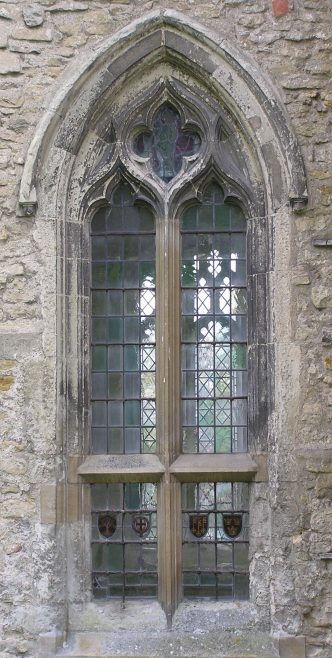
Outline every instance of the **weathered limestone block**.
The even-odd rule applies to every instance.
[[[48,8],[48,11],[52,13],[56,12],[85,11],[89,9],[89,7],[87,3],[79,2],[60,2],[53,5]]]
[[[332,307],[332,293],[331,286],[325,286],[321,284],[312,287],[311,294],[312,301],[314,305],[317,309],[323,309]]]
[[[13,39],[20,40],[47,42],[51,42],[53,38],[52,30],[50,29],[37,28],[32,31],[32,30],[25,28],[19,28],[14,30],[11,36]]]
[[[18,55],[7,51],[2,53],[1,52],[0,63],[0,74],[4,75],[14,73],[21,73],[21,61]]]
[[[44,21],[44,10],[39,4],[35,3],[31,3],[23,7],[23,15],[24,23],[29,27],[36,27],[42,25]]]

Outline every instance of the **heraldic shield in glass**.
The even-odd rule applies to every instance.
[[[249,579],[248,546],[248,484],[244,483],[222,483],[182,484],[183,547],[183,584],[185,597],[195,597],[204,596],[225,599],[247,599]]]
[[[119,597],[144,597],[157,596],[157,534],[156,485],[151,483],[139,483],[117,484],[92,484],[92,561],[93,569],[92,578],[94,595],[98,598]]]

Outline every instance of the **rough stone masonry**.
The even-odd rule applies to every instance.
[[[0,537],[1,590],[0,609],[4,634],[0,640],[0,657],[48,658],[57,650],[76,656],[117,655],[102,632],[108,633],[107,611],[73,605],[68,619],[60,570],[65,571],[61,523],[56,525],[64,511],[76,522],[85,503],[76,498],[76,460],[71,461],[68,482],[72,492],[65,503],[59,468],[62,448],[56,435],[57,401],[57,332],[55,320],[56,281],[56,219],[44,209],[39,221],[18,211],[19,189],[27,152],[39,122],[71,62],[82,62],[103,40],[152,10],[174,9],[231,42],[255,60],[279,92],[300,143],[308,181],[309,202],[306,208],[279,224],[275,255],[279,289],[274,293],[285,313],[278,315],[276,380],[278,427],[268,447],[268,482],[257,488],[252,524],[260,530],[251,564],[260,564],[261,576],[252,583],[256,604],[262,608],[260,631],[255,631],[255,612],[249,607],[242,610],[246,621],[242,630],[237,627],[236,605],[229,608],[224,623],[222,606],[201,615],[207,629],[211,623],[216,634],[209,649],[211,656],[280,656],[284,658],[332,658],[332,544],[332,456],[331,437],[332,403],[332,250],[328,241],[332,239],[332,76],[332,16],[330,0],[168,0],[88,0],[42,0],[34,3],[17,0],[0,0],[0,392],[1,478]],[[174,630],[174,645],[165,633],[159,611],[137,612],[130,618],[114,612],[117,629],[138,632],[130,646],[118,635],[118,655],[140,655],[206,655],[192,630],[198,622],[190,608]],[[160,629],[161,644],[139,643],[141,628],[147,638],[152,625]],[[258,509],[267,497],[270,513],[264,520]],[[264,649],[263,631],[277,641]],[[72,645],[66,644],[66,630],[75,634]],[[239,632],[239,645],[229,642],[229,631],[233,640]],[[134,618],[142,613],[142,625],[139,629]]]

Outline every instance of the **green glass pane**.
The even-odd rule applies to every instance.
[[[122,545],[110,544],[106,546],[108,550],[107,562],[109,570],[116,571],[123,571],[123,558]]]
[[[182,506],[184,510],[189,509],[194,509],[195,507],[196,493],[196,485],[192,483],[188,484],[183,484],[181,488],[182,490]]]
[[[227,510],[232,507],[232,484],[229,482],[222,483],[217,483],[216,488],[216,494],[217,506],[223,509]],[[220,522],[218,522],[218,526],[222,524],[222,518],[220,518]]]
[[[124,292],[124,315],[139,315],[139,292],[134,290],[128,290]]]
[[[230,235],[226,234],[217,234],[219,233],[213,235],[213,248],[217,255],[226,258],[230,258],[231,252],[231,246]]]
[[[114,288],[121,288],[122,286],[122,264],[120,263],[109,263],[107,266],[107,280],[109,287]]]
[[[233,599],[233,574],[221,574],[217,576],[218,586],[218,595],[220,599]]]
[[[198,206],[192,206],[185,211],[182,218],[182,229],[183,231],[190,230],[195,230],[197,227],[197,212]]]
[[[154,232],[155,228],[155,223],[153,214],[151,210],[146,206],[140,206],[139,209],[139,225],[138,230],[143,231],[147,231]]]
[[[188,453],[193,453],[197,452],[197,428],[195,427],[188,427],[183,429],[183,452]]]
[[[142,545],[142,551],[141,555],[142,563],[142,569],[148,571],[156,571],[157,565],[157,547],[155,543],[146,543]]]
[[[247,347],[244,345],[238,345],[234,344],[231,348],[232,354],[232,368],[235,369],[246,369],[247,365]]]
[[[217,427],[215,431],[216,435],[216,452],[221,453],[226,452],[231,452],[231,427]]]
[[[183,544],[183,570],[191,570],[189,569],[198,570],[198,546],[195,544]]]
[[[188,234],[189,235],[184,234],[182,237],[182,258],[185,259],[190,259],[194,258],[195,255],[197,255],[197,239],[196,235]]]
[[[212,256],[211,255],[216,248],[215,243],[215,236],[207,234],[199,234],[197,237],[197,249],[196,253],[197,257],[205,259]]]
[[[247,294],[245,288],[233,288],[231,291],[231,309],[233,314],[247,314]]]
[[[123,342],[123,322],[122,318],[110,318],[108,321],[108,339],[110,343],[116,343]]]
[[[233,549],[231,543],[221,543],[217,545],[217,569],[221,571],[228,571],[232,568],[233,564]]]
[[[125,454],[133,454],[140,453],[140,432],[139,428],[125,428]]]
[[[111,427],[121,427],[123,424],[123,402],[108,402],[108,425]]]
[[[106,213],[106,208],[100,208],[95,214],[92,219],[91,224],[91,233],[96,233],[105,232],[106,225],[105,221]]]
[[[92,454],[103,454],[107,453],[107,433],[106,428],[92,428],[91,432],[92,444]]]
[[[182,370],[191,370],[195,369],[197,363],[196,352],[196,347],[192,345],[182,345],[181,352],[181,358]]]
[[[115,189],[112,196],[112,205],[121,207],[124,205],[131,205],[133,202],[133,197],[131,189],[129,185],[125,183],[121,182]]]
[[[249,567],[249,559],[248,555],[249,551],[249,546],[247,543],[236,542],[234,545],[234,566],[236,570],[248,571]]]
[[[123,240],[122,236],[116,236],[112,235],[112,236],[107,238],[107,255],[110,260],[122,260],[123,256]]]
[[[182,373],[182,395],[185,397],[196,397],[197,393],[196,384],[197,377],[195,371],[187,371]]]
[[[135,236],[126,236],[123,238],[124,244],[124,259],[127,260],[137,260],[139,255],[139,239]]]
[[[107,218],[106,227],[109,233],[122,232],[123,230],[123,214],[121,209],[114,207],[108,210],[107,214]]]
[[[239,600],[248,600],[249,596],[249,575],[247,574],[235,574],[234,580],[235,582],[235,598]]]
[[[109,371],[122,371],[123,367],[123,347],[114,345],[108,348],[108,367]]]
[[[232,236],[231,240],[232,248],[231,246],[231,251],[233,255],[233,259],[235,257],[239,259],[245,258],[246,256],[246,234],[244,233],[233,233]]]
[[[205,192],[204,198],[204,202],[212,204],[219,203],[223,201],[224,197],[223,192],[220,186],[216,183],[211,183],[208,187]]]
[[[112,428],[108,430],[108,448],[107,452],[112,453],[117,453],[115,454],[123,453],[123,430],[120,428]]]
[[[124,369],[127,371],[135,371],[139,369],[139,347],[135,345],[124,346]]]
[[[92,373],[91,380],[91,391],[92,399],[107,399],[107,378],[106,373]]]
[[[113,290],[108,293],[108,309],[109,315],[114,316],[121,316],[123,313],[123,302],[122,291],[115,291]]]
[[[99,319],[93,318],[92,321],[92,341],[95,342],[104,342],[106,341],[106,337],[107,321],[103,319]]]
[[[183,400],[182,404],[183,424],[185,426],[187,426],[192,427],[196,422],[196,400]]]
[[[230,207],[225,205],[216,205],[215,208],[215,228],[222,231],[226,231],[230,229]]]
[[[124,338],[125,342],[137,343],[139,340],[139,318],[133,317],[124,317]]]
[[[106,265],[104,264],[92,264],[92,286],[99,287],[105,286],[106,280]]]
[[[123,377],[121,373],[108,373],[108,393],[109,399],[123,399]]]
[[[101,426],[106,426],[107,422],[107,406],[106,402],[92,402],[92,424],[94,427]]]
[[[106,240],[104,236],[92,236],[91,241],[91,251],[92,259],[95,260],[104,260],[106,257],[106,248],[107,244]]]
[[[155,259],[155,240],[154,236],[142,236],[139,241],[140,249],[140,261],[150,261]]]
[[[190,342],[196,342],[197,338],[197,323],[195,322],[196,318],[193,316],[186,316],[182,318],[181,322],[182,332],[182,340]]]
[[[128,207],[124,209],[124,225],[127,232],[137,233],[139,220],[139,212],[137,207],[131,206],[133,207]]]
[[[246,261],[242,260],[231,260],[231,286],[246,286]]]
[[[183,261],[181,268],[181,280],[182,286],[187,287],[196,287],[197,281],[197,273],[196,262],[192,261]]]
[[[203,544],[203,542],[200,546],[200,566],[202,570],[215,570],[215,544]],[[207,584],[209,583],[204,583]]]
[[[125,409],[125,427],[136,426],[140,426],[140,405],[139,401],[126,401],[124,405]]]
[[[133,510],[140,509],[141,505],[140,484],[138,483],[125,484],[125,498],[124,502],[125,506],[125,509],[129,509]]]
[[[124,287],[137,287],[139,278],[139,266],[137,262],[133,262],[129,261],[124,263],[123,269],[124,281]]]
[[[104,346],[92,346],[92,371],[106,371],[107,367],[107,348]]]
[[[146,287],[150,288],[155,286],[155,262],[142,262],[140,265],[140,283],[142,287]]]
[[[231,317],[231,331],[232,341],[238,342],[236,341],[246,342],[247,338],[247,316],[236,315]]]
[[[124,374],[124,399],[136,398],[140,397],[140,378],[139,373],[133,372]]]
[[[240,207],[234,206],[230,206],[231,212],[231,229],[234,230],[240,230],[245,231],[246,229],[246,221],[243,212]]]
[[[197,224],[198,230],[210,229],[210,231],[213,227],[213,206],[204,205],[200,207],[199,206],[198,211]]]
[[[107,509],[107,484],[91,484],[91,506],[92,510],[102,510]],[[104,506],[106,502],[106,507]]]
[[[107,293],[103,291],[92,291],[92,315],[107,315]]]

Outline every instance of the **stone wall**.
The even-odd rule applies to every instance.
[[[233,41],[260,64],[280,92],[301,145],[309,183],[309,206],[302,214],[281,218],[276,231],[275,260],[279,290],[275,290],[277,351],[276,360],[276,428],[269,449],[269,492],[270,516],[264,529],[271,539],[271,551],[258,551],[253,560],[261,560],[263,578],[269,577],[270,602],[263,597],[262,605],[270,606],[272,632],[276,635],[306,636],[306,658],[329,658],[332,654],[331,562],[323,556],[331,550],[331,524],[332,470],[330,438],[332,413],[332,334],[331,330],[332,284],[331,248],[314,245],[314,241],[331,239],[332,169],[331,0],[281,0],[212,0],[202,3],[193,0],[112,2],[108,0],[71,1],[41,0],[37,4],[16,0],[0,0],[0,259],[0,320],[1,478],[0,563],[3,585],[0,607],[4,620],[4,639],[0,641],[1,656],[36,656],[36,638],[65,627],[64,588],[67,567],[61,559],[62,537],[55,524],[65,506],[60,487],[54,484],[61,479],[61,442],[56,434],[56,375],[56,222],[46,217],[37,222],[17,212],[19,186],[27,150],[38,122],[53,97],[55,82],[76,57],[78,62],[100,41],[151,9],[173,8]],[[254,589],[259,600],[260,583],[255,581]],[[75,521],[79,512],[74,508],[71,516]],[[282,318],[278,306],[286,311]]]

